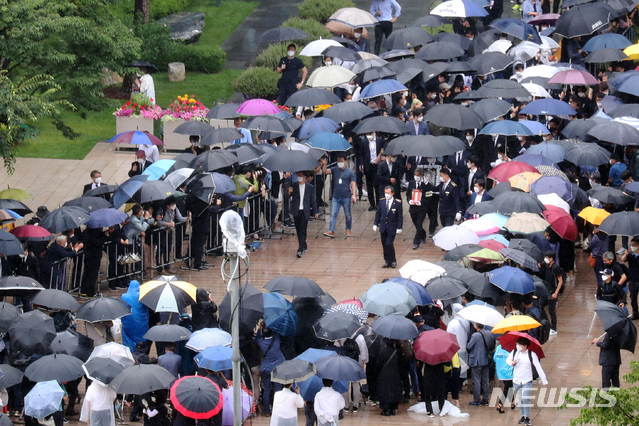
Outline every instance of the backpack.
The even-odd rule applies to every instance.
[[[540,344],[545,344],[549,340],[551,327],[550,322],[546,319],[540,319],[533,314],[529,312],[525,314],[539,322],[542,326],[535,329],[537,332],[537,337],[536,337]]]
[[[344,349],[346,356],[347,356],[357,362],[359,362],[359,360],[360,350],[358,345],[355,340],[356,339],[348,338],[344,341],[343,348]]]
[[[533,362],[530,347],[527,352],[528,352],[528,356],[530,361],[532,373],[532,380],[534,381],[538,379],[539,377],[538,372]],[[512,354],[514,360],[516,349],[513,349]]]

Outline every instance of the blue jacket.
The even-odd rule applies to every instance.
[[[133,350],[138,342],[147,340],[143,337],[149,328],[149,317],[148,308],[139,301],[140,295],[140,283],[135,280],[130,282],[127,292],[121,295],[122,300],[131,306],[132,310],[131,314],[121,318],[122,324],[122,334],[123,344]]]
[[[469,357],[468,365],[471,367],[485,366],[489,364],[488,354],[495,347],[495,341],[492,333],[483,329],[473,333],[467,346]]]
[[[402,203],[400,199],[393,199],[390,210],[387,209],[387,201],[383,199],[378,202],[378,204],[374,224],[379,227],[379,232],[387,232],[394,236],[398,229],[402,229],[403,223],[403,218]]]
[[[257,334],[256,339],[263,355],[263,359],[259,370],[268,373],[269,373],[277,366],[283,363],[285,359],[281,351],[280,346],[281,339],[278,333],[273,332],[271,337],[264,338],[261,329]]]

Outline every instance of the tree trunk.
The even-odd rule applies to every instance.
[[[148,22],[150,14],[150,0],[135,0],[134,13],[134,20],[138,21],[140,19],[144,22]]]

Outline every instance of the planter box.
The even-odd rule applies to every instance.
[[[163,124],[163,135],[164,149],[174,151],[182,151],[186,148],[190,147],[189,135],[185,135],[174,133],[174,130],[180,125],[187,121],[182,119],[176,119],[178,120],[164,121]]]
[[[116,134],[128,131],[146,131],[153,135],[154,127],[154,120],[140,117],[116,117]]]

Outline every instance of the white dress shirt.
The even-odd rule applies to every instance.
[[[370,161],[372,163],[374,163],[377,156],[376,147],[376,140],[375,138],[371,141],[370,139],[369,141]]]
[[[345,407],[344,399],[341,394],[336,391],[332,388],[324,387],[315,395],[314,406],[314,410],[317,417],[318,426],[320,426],[326,423],[338,422],[339,411]]]
[[[510,353],[506,360],[507,364],[512,366],[515,359],[518,362],[514,365],[513,372],[513,384],[523,384],[532,381],[532,370],[528,351],[524,352],[520,352],[516,350],[513,358],[513,352]],[[539,359],[536,353],[533,350],[530,354],[540,379],[545,386],[548,382],[546,376],[540,364]]]
[[[286,424],[297,425],[297,409],[304,407],[304,401],[301,396],[287,388],[284,388],[274,394],[273,408],[270,426],[279,426]]]
[[[140,144],[142,145],[138,145],[138,149],[143,151],[145,152],[146,160],[152,163],[158,161],[159,159],[159,153],[158,149],[156,145],[148,145]]]
[[[305,188],[305,184],[299,184],[300,202],[299,206],[299,210],[303,210],[304,208],[304,202]]]

